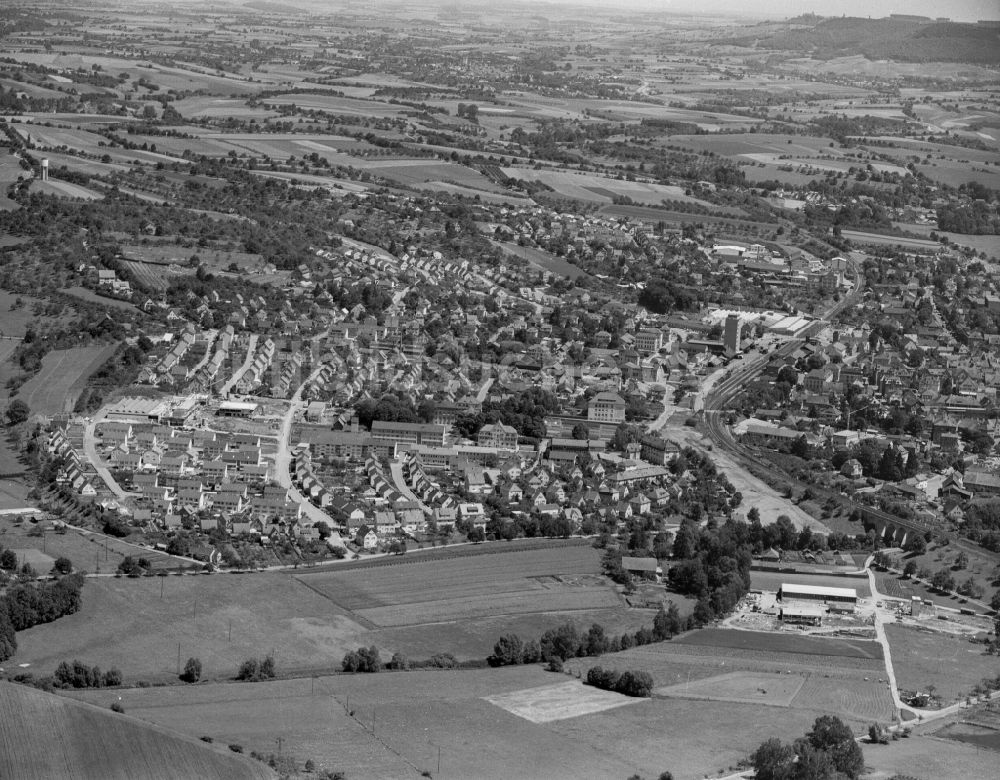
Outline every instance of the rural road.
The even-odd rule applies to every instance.
[[[891,658],[891,650],[884,626],[884,617],[879,607],[874,608],[873,620],[877,641],[882,645],[886,671],[891,694],[895,708],[900,712],[906,711],[913,714],[913,710],[901,700]],[[867,570],[873,602],[877,602],[887,598],[877,590],[876,580],[874,571],[869,566]]]
[[[258,340],[258,334],[255,333],[250,335],[247,355],[241,367],[234,372],[232,376],[220,390],[218,394],[222,397],[227,397],[232,388],[249,368],[253,361]]]

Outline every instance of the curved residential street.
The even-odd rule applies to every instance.
[[[84,451],[86,456],[108,488],[120,502],[126,499],[126,493],[117,482],[106,467],[102,465],[103,462],[97,451],[96,432],[96,424],[104,418],[104,413],[100,412],[89,419],[84,428]]]

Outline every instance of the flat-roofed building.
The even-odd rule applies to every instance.
[[[220,405],[217,411],[217,415],[227,417],[240,417],[249,418],[257,411],[258,405],[252,402],[224,401]]]
[[[817,626],[821,625],[824,612],[823,608],[811,606],[805,606],[800,605],[783,607],[779,610],[779,619],[783,622],[791,624]]]
[[[374,439],[390,442],[397,444],[404,443],[437,446],[445,446],[446,429],[444,425],[420,423],[411,423],[377,420],[372,422],[371,434]]]

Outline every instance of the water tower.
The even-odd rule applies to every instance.
[[[42,181],[48,181],[49,175],[49,160],[46,158],[41,161],[41,175]]]

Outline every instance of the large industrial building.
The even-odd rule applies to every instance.
[[[808,601],[851,606],[856,606],[858,598],[856,588],[844,588],[810,585],[783,583],[778,593],[778,599],[783,602],[788,601]]]

